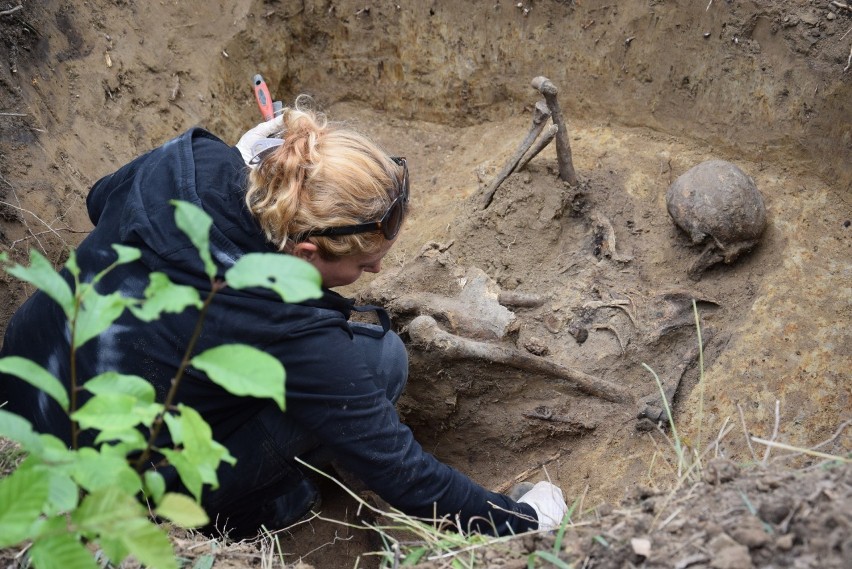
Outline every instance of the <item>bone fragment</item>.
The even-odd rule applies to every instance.
[[[596,225],[596,234],[600,232],[601,238],[601,253],[605,256],[619,262],[625,263],[631,261],[632,257],[619,254],[616,248],[616,241],[615,232],[611,222],[606,216],[596,212],[591,212],[590,217],[591,221]]]
[[[498,300],[499,304],[506,306],[526,308],[533,308],[543,305],[546,299],[540,295],[515,291],[511,291],[501,290],[498,295]]]
[[[522,472],[516,476],[511,480],[496,487],[493,491],[500,493],[505,493],[516,484],[530,477],[538,470],[544,467],[554,461],[571,452],[566,450],[564,451],[558,451],[537,465]]]
[[[663,382],[663,390],[670,409],[673,409],[673,401],[684,375],[689,367],[698,359],[700,354],[699,348],[697,345],[690,348],[683,357],[681,363],[674,369],[670,380]],[[663,404],[658,390],[651,394],[640,399],[642,407],[637,418],[648,418],[655,422],[667,420]],[[705,329],[702,337],[703,345],[704,350],[715,334],[714,329]]]
[[[554,138],[558,130],[558,126],[552,123],[551,125],[534,144],[526,155],[524,156],[515,169],[515,171],[520,171],[526,166],[528,162],[540,153]]]
[[[500,346],[471,340],[450,334],[440,329],[433,317],[422,315],[415,318],[408,326],[408,332],[413,342],[417,345],[440,352],[449,359],[476,359],[506,365],[523,370],[546,375],[567,381],[584,393],[613,402],[626,403],[635,400],[625,388],[610,382],[558,364],[544,358],[525,353],[515,348]]]
[[[570,146],[568,140],[568,131],[557,99],[558,89],[548,78],[540,76],[533,79],[531,85],[543,95],[552,115],[553,122],[558,128],[556,135],[556,143],[557,159],[559,167],[559,177],[573,186],[578,183],[574,168]]]
[[[497,189],[502,183],[515,169],[519,162],[532,145],[541,132],[544,128],[546,121],[550,116],[551,112],[544,101],[538,101],[535,106],[532,122],[530,130],[515,152],[491,184],[486,192],[482,209],[486,209],[490,204]]]
[[[588,309],[595,310],[606,307],[620,309],[624,311],[634,325],[638,327],[636,319],[628,307],[631,305],[630,300],[614,299],[610,301],[590,301],[583,304],[583,309]]]

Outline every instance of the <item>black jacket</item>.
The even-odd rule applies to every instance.
[[[352,302],[327,289],[322,299],[298,304],[283,303],[274,293],[259,290],[241,291],[227,289],[218,293],[209,310],[196,352],[233,341],[252,345],[279,358],[286,368],[286,412],[336,453],[334,458],[393,506],[414,516],[459,515],[464,526],[471,517],[492,517],[500,533],[525,531],[537,525],[498,508],[535,519],[533,508],[484,489],[422,449],[383,392],[376,388],[355,349],[348,323]],[[204,297],[211,287],[194,246],[176,226],[171,199],[185,200],[202,207],[214,219],[210,237],[212,255],[221,276],[245,252],[274,252],[244,204],[247,171],[238,151],[202,129],[193,129],[96,182],[86,200],[94,229],[76,251],[84,280],[114,261],[113,242],[140,248],[141,260],[114,269],[100,285],[101,292],[121,291],[126,296],[141,297],[151,271],[165,272],[174,282],[195,286]],[[127,311],[106,333],[82,347],[77,359],[79,377],[88,378],[109,370],[142,376],[154,385],[162,401],[198,318],[196,309],[176,315],[166,315],[151,324],[138,321]],[[20,355],[38,362],[68,384],[68,347],[65,318],[58,306],[42,293],[36,293],[20,308],[9,325],[0,355]],[[217,439],[222,440],[268,401],[230,395],[197,370],[189,369],[180,387],[178,399],[198,410],[211,425]],[[8,398],[12,410],[30,419],[38,431],[51,432],[69,441],[69,420],[53,401],[15,378],[0,375],[0,399]]]

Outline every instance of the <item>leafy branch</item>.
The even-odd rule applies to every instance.
[[[196,247],[212,288],[202,303],[197,289],[172,282],[164,273],[151,273],[142,299],[122,296],[118,291],[103,295],[95,287],[119,265],[139,261],[142,253],[131,247],[112,245],[117,259],[86,282],[72,250],[64,267],[72,284],[35,250],[31,250],[29,267],[10,263],[6,254],[0,254],[0,265],[10,274],[35,286],[62,308],[68,326],[70,369],[67,386],[40,364],[18,356],[0,357],[0,372],[23,380],[55,400],[68,415],[71,422],[71,448],[53,434],[36,433],[29,420],[0,408],[0,436],[16,441],[28,455],[15,472],[0,481],[0,548],[32,541],[28,554],[34,568],[45,569],[62,559],[63,567],[87,569],[98,567],[84,543],[95,542],[115,566],[131,555],[144,565],[155,568],[176,569],[178,565],[166,534],[149,518],[148,511],[139,501],[139,493],[155,505],[152,514],[183,527],[199,527],[210,521],[198,503],[204,486],[218,487],[216,469],[221,462],[236,462],[224,446],[213,440],[211,428],[198,412],[185,404],[175,404],[181,379],[189,366],[201,371],[212,381],[234,395],[273,399],[284,411],[285,371],[279,360],[251,346],[239,344],[220,345],[193,356],[206,317],[216,294],[226,287],[237,289],[260,287],[273,290],[286,302],[298,302],[321,295],[319,273],[310,265],[287,255],[253,253],[243,256],[219,278],[209,247],[209,231],[213,221],[196,205],[175,201],[175,222]],[[165,313],[179,313],[192,306],[200,313],[164,401],[157,402],[154,387],[144,378],[112,370],[84,380],[77,375],[79,348],[105,332],[128,310],[142,323],[152,323]],[[163,455],[195,499],[168,491],[162,475],[147,464],[153,451]],[[165,425],[175,446],[161,449],[155,444]],[[85,429],[97,432],[92,446],[80,445],[80,432]],[[91,395],[81,407],[78,395],[84,390]]]

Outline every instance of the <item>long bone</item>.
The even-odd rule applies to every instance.
[[[497,189],[502,183],[514,170],[524,155],[530,148],[545,126],[547,120],[551,115],[549,108],[544,101],[538,101],[535,106],[531,127],[528,133],[512,156],[490,185],[484,197],[482,209],[486,209],[490,204]]]
[[[520,171],[551,142],[554,138],[558,129],[557,125],[551,123],[551,126],[545,131],[519,163],[515,170]]]
[[[563,118],[557,98],[558,89],[547,77],[539,76],[532,80],[531,85],[544,96],[547,105],[550,110],[553,122],[558,128],[556,135],[556,148],[560,179],[567,182],[574,187],[578,182],[574,168],[570,146],[568,140],[568,130]]]
[[[483,360],[553,377],[567,381],[581,391],[608,401],[620,403],[628,403],[634,401],[633,397],[625,388],[610,382],[558,364],[546,359],[525,353],[515,348],[500,346],[471,340],[448,333],[440,329],[436,321],[431,316],[421,315],[410,322],[407,328],[409,336],[416,345],[437,351],[449,359],[470,359]]]

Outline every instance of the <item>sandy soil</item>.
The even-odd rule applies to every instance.
[[[198,123],[231,142],[258,120],[249,85],[253,73],[263,73],[278,98],[308,93],[335,119],[349,121],[410,162],[415,212],[381,275],[346,292],[388,304],[410,349],[413,373],[400,410],[426,448],[491,488],[508,488],[514,481],[551,476],[572,500],[580,495],[589,510],[605,502],[643,509],[640,487],[663,493],[673,483],[671,449],[651,421],[636,418],[656,388],[647,363],[674,392],[675,417],[688,445],[704,449],[728,426],[734,426],[710,451],[741,463],[754,463],[744,431],[768,439],[779,423],[778,439],[789,444],[841,455],[852,448],[848,433],[836,429],[852,417],[852,287],[852,69],[852,11],[837,3],[801,0],[730,2],[655,1],[623,3],[598,1],[398,2],[370,6],[355,1],[24,1],[21,9],[0,16],[0,249],[21,260],[33,246],[58,264],[90,228],[83,206],[88,186],[135,156]],[[789,494],[835,505],[839,537],[825,546],[822,525],[761,518],[794,542],[743,543],[718,516],[743,504],[708,498],[708,516],[682,522],[682,534],[630,517],[630,529],[682,541],[679,555],[661,547],[648,559],[609,555],[579,533],[570,539],[572,561],[589,556],[591,566],[672,566],[694,554],[690,567],[708,566],[726,544],[721,534],[743,546],[753,565],[814,566],[808,555],[849,556],[849,469],[798,475],[775,472],[778,466],[809,467],[802,457],[780,461],[761,475],[798,484]],[[678,175],[710,158],[730,160],[752,176],[767,205],[768,225],[757,248],[733,264],[713,267],[696,283],[685,272],[699,252],[666,214],[665,191]],[[536,75],[547,75],[559,88],[580,185],[572,188],[559,180],[553,145],[501,185],[487,210],[481,210],[482,193],[527,132],[537,95],[529,83]],[[596,396],[573,381],[515,366],[454,359],[414,342],[407,330],[412,318],[431,313],[445,330],[517,355],[534,356],[618,385],[636,401],[614,402]],[[291,561],[301,557],[318,567],[352,565],[359,554],[381,547],[370,533],[315,521],[281,538]],[[0,275],[0,331],[29,290]],[[704,387],[694,390],[699,378],[692,299],[697,299],[704,342]],[[351,518],[352,506],[329,486],[324,517]],[[499,306],[496,291],[536,296],[535,306]],[[482,282],[491,301],[472,305],[463,290],[471,282]],[[691,551],[694,532],[703,533],[699,546],[721,538],[717,548]],[[686,498],[677,519],[703,510]],[[710,493],[725,486],[707,483],[694,492]],[[625,521],[597,513],[601,523]]]

